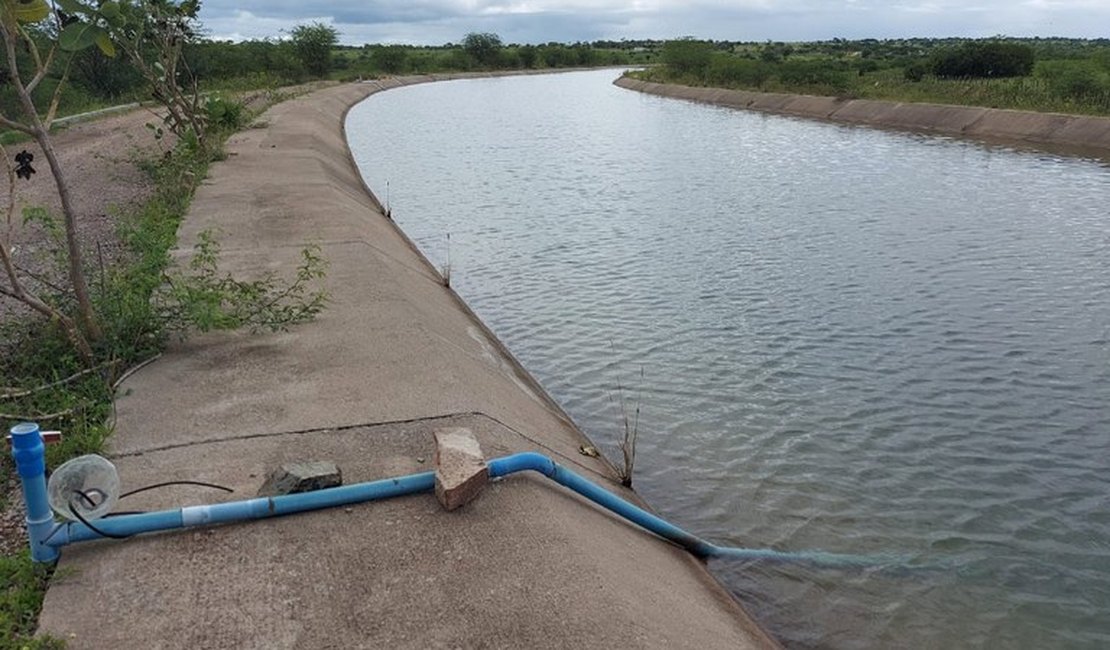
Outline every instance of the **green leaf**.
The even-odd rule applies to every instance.
[[[89,9],[76,0],[55,0],[56,5],[64,12],[68,14],[74,15],[82,13],[86,13]]]
[[[96,36],[95,43],[104,55],[110,58],[114,58],[116,54],[116,47],[107,33],[102,31],[101,33]]]
[[[119,3],[111,0],[103,3],[100,7],[100,12],[103,17],[108,20],[112,20],[120,15],[120,7]]]
[[[17,21],[23,23],[31,23],[40,21],[46,18],[50,14],[50,10],[45,0],[13,0],[12,7],[14,16]]]
[[[96,43],[102,33],[106,36],[106,32],[98,26],[92,24],[76,22],[78,23],[72,23],[64,28],[59,35],[58,42],[61,49],[67,51],[79,51],[90,47]]]

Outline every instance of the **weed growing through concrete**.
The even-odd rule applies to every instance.
[[[450,233],[447,233],[446,238],[447,245],[446,250],[446,260],[441,273],[444,286],[449,288],[451,285],[451,272],[450,249],[450,244],[451,240]]]
[[[608,398],[620,408],[620,426],[621,440],[619,447],[622,453],[623,463],[618,469],[622,484],[626,487],[631,487],[635,461],[638,426],[641,411],[644,370],[641,365],[639,386],[634,402],[630,405],[625,396],[624,389],[619,377],[617,379],[616,398],[611,390]],[[633,408],[630,416],[629,408]]]

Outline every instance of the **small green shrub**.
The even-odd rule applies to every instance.
[[[762,88],[772,75],[772,67],[765,62],[740,58],[726,53],[718,53],[713,56],[706,73],[706,78],[709,83],[726,86],[736,86]]]
[[[206,122],[209,128],[224,131],[233,131],[243,127],[246,119],[246,111],[242,103],[217,95],[213,95],[206,100],[204,107]]]
[[[784,85],[808,88],[826,89],[836,94],[847,92],[852,86],[852,76],[839,62],[815,60],[811,61],[793,60],[782,63],[778,68],[778,77]]]
[[[1035,60],[1035,53],[1032,47],[1026,44],[1001,41],[969,41],[957,47],[943,49],[935,53],[930,60],[930,67],[933,74],[943,78],[996,78],[1028,76],[1033,71]]]
[[[1037,69],[1037,77],[1045,79],[1052,90],[1062,96],[1074,100],[1088,100],[1097,98],[1110,93],[1110,71],[1103,70],[1095,61],[1052,61],[1042,63]]]
[[[904,68],[903,75],[905,80],[916,83],[923,81],[927,72],[927,68],[925,64],[921,63],[914,63]]]

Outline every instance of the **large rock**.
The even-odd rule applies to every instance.
[[[313,491],[342,485],[342,474],[340,469],[333,463],[326,461],[305,461],[285,464],[270,473],[265,482],[258,492],[258,496],[276,496]]]
[[[443,429],[435,432],[436,447],[435,460],[435,490],[437,498],[446,510],[454,510],[474,499],[488,481],[488,470],[479,444],[471,430],[464,428]]]

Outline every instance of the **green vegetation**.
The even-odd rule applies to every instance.
[[[496,67],[500,62],[500,55],[503,45],[499,36],[492,33],[469,33],[463,39],[463,49],[476,65],[487,67]]]
[[[242,91],[296,84],[321,77],[346,81],[388,75],[468,71],[636,65],[650,64],[659,57],[656,51],[644,45],[605,41],[590,43],[550,43],[539,45],[504,44],[496,34],[471,34],[458,44],[427,46],[369,44],[358,46],[335,45],[338,35],[332,26],[317,24],[297,26],[286,40],[258,40],[235,43],[194,38],[180,40],[184,68],[196,79],[199,91]],[[119,104],[153,99],[149,80],[124,56],[109,57],[95,47],[75,53],[66,84],[60,84],[63,69],[53,68],[34,94],[40,105],[47,105],[54,90],[61,85],[58,115],[70,115]],[[0,72],[0,113],[9,114],[19,109],[19,100]],[[42,44],[48,40],[46,34],[33,33]],[[481,38],[467,46],[466,38],[476,36]],[[4,67],[0,51],[0,68]]]
[[[27,551],[17,557],[0,556],[0,585],[4,585],[0,595],[0,647],[41,650],[63,648],[65,643],[49,638],[32,638],[50,572],[46,567],[32,563]]]
[[[646,80],[776,92],[782,92],[901,101],[970,105],[1025,110],[1110,115],[1110,39],[1090,40],[1068,39],[1015,39],[999,37],[979,40],[954,39],[842,40],[805,43],[754,43],[718,42],[683,39],[648,46],[663,64],[635,75]]]
[[[592,43],[550,43],[539,45],[504,44],[496,34],[473,33],[465,36],[462,43],[437,46],[384,45],[370,44],[357,47],[341,46],[336,49],[331,78],[345,80],[400,74],[421,74],[474,71],[550,69],[605,66],[632,66],[649,64],[657,60],[657,52],[649,48],[624,42],[599,41]]]
[[[1023,77],[1032,73],[1035,59],[1034,49],[1026,44],[993,40],[968,42],[955,47],[942,49],[934,53],[928,62],[927,69],[937,76],[950,79],[969,78],[990,78]]]
[[[304,67],[310,74],[319,76],[326,75],[332,67],[332,51],[338,42],[338,32],[329,25],[317,22],[307,25],[296,26],[291,33],[291,40],[294,50]]]
[[[78,454],[100,452],[110,431],[114,387],[127,370],[157,355],[170,336],[214,329],[276,330],[312,317],[324,307],[325,295],[313,287],[326,268],[315,247],[303,250],[303,259],[290,282],[273,275],[249,283],[218,271],[218,247],[211,233],[202,233],[191,263],[185,269],[172,269],[169,252],[177,241],[176,231],[197,187],[207,174],[209,162],[222,156],[218,143],[250,117],[240,105],[225,99],[208,102],[211,117],[210,148],[199,147],[196,139],[185,139],[165,154],[142,164],[156,185],[153,196],[137,210],[120,216],[120,236],[127,250],[126,262],[102,270],[91,285],[94,310],[103,331],[91,364],[80,357],[58,324],[35,319],[6,321],[0,327],[0,342],[4,347],[0,369],[6,385],[0,398],[0,421],[36,420],[65,432],[63,444],[48,447],[48,464],[52,467]],[[0,599],[0,647],[21,646],[34,621],[45,580],[40,571],[33,573],[26,554],[0,558],[0,572],[10,571],[14,577],[7,600]],[[6,454],[0,464],[7,476],[14,470]]]
[[[61,215],[33,205],[16,214],[15,194],[22,163],[6,165],[9,199],[0,211],[0,294],[6,308],[22,308],[0,322],[0,424],[29,419],[65,431],[64,442],[47,450],[50,467],[78,454],[100,451],[111,430],[112,401],[116,387],[130,368],[157,355],[170,335],[213,329],[279,329],[313,317],[324,307],[325,293],[314,288],[326,266],[315,248],[307,248],[293,278],[286,281],[272,274],[251,282],[238,281],[218,269],[218,246],[210,233],[202,233],[190,265],[174,269],[170,257],[179,224],[211,161],[221,158],[225,136],[245,125],[252,115],[241,103],[219,95],[201,95],[182,52],[192,38],[197,5],[193,0],[82,3],[78,0],[59,1],[67,13],[52,13],[44,0],[0,0],[0,33],[8,91],[17,102],[0,106],[0,124],[38,143],[61,202]],[[95,47],[112,70],[124,59],[132,74],[113,75],[100,86],[108,93],[121,78],[145,84],[167,113],[162,123],[149,125],[160,140],[167,130],[176,136],[174,145],[140,166],[151,174],[154,193],[140,209],[117,217],[125,256],[116,264],[87,264],[65,166],[56,157],[51,127],[70,81],[68,72]],[[0,647],[57,647],[55,640],[30,638],[50,571],[31,564],[26,550],[0,557],[4,589],[0,594]],[[20,219],[44,234],[33,270],[23,266],[12,238]],[[8,497],[6,487],[14,473],[7,453],[0,462],[5,480],[0,506]],[[0,156],[10,161],[10,154],[0,143]]]

